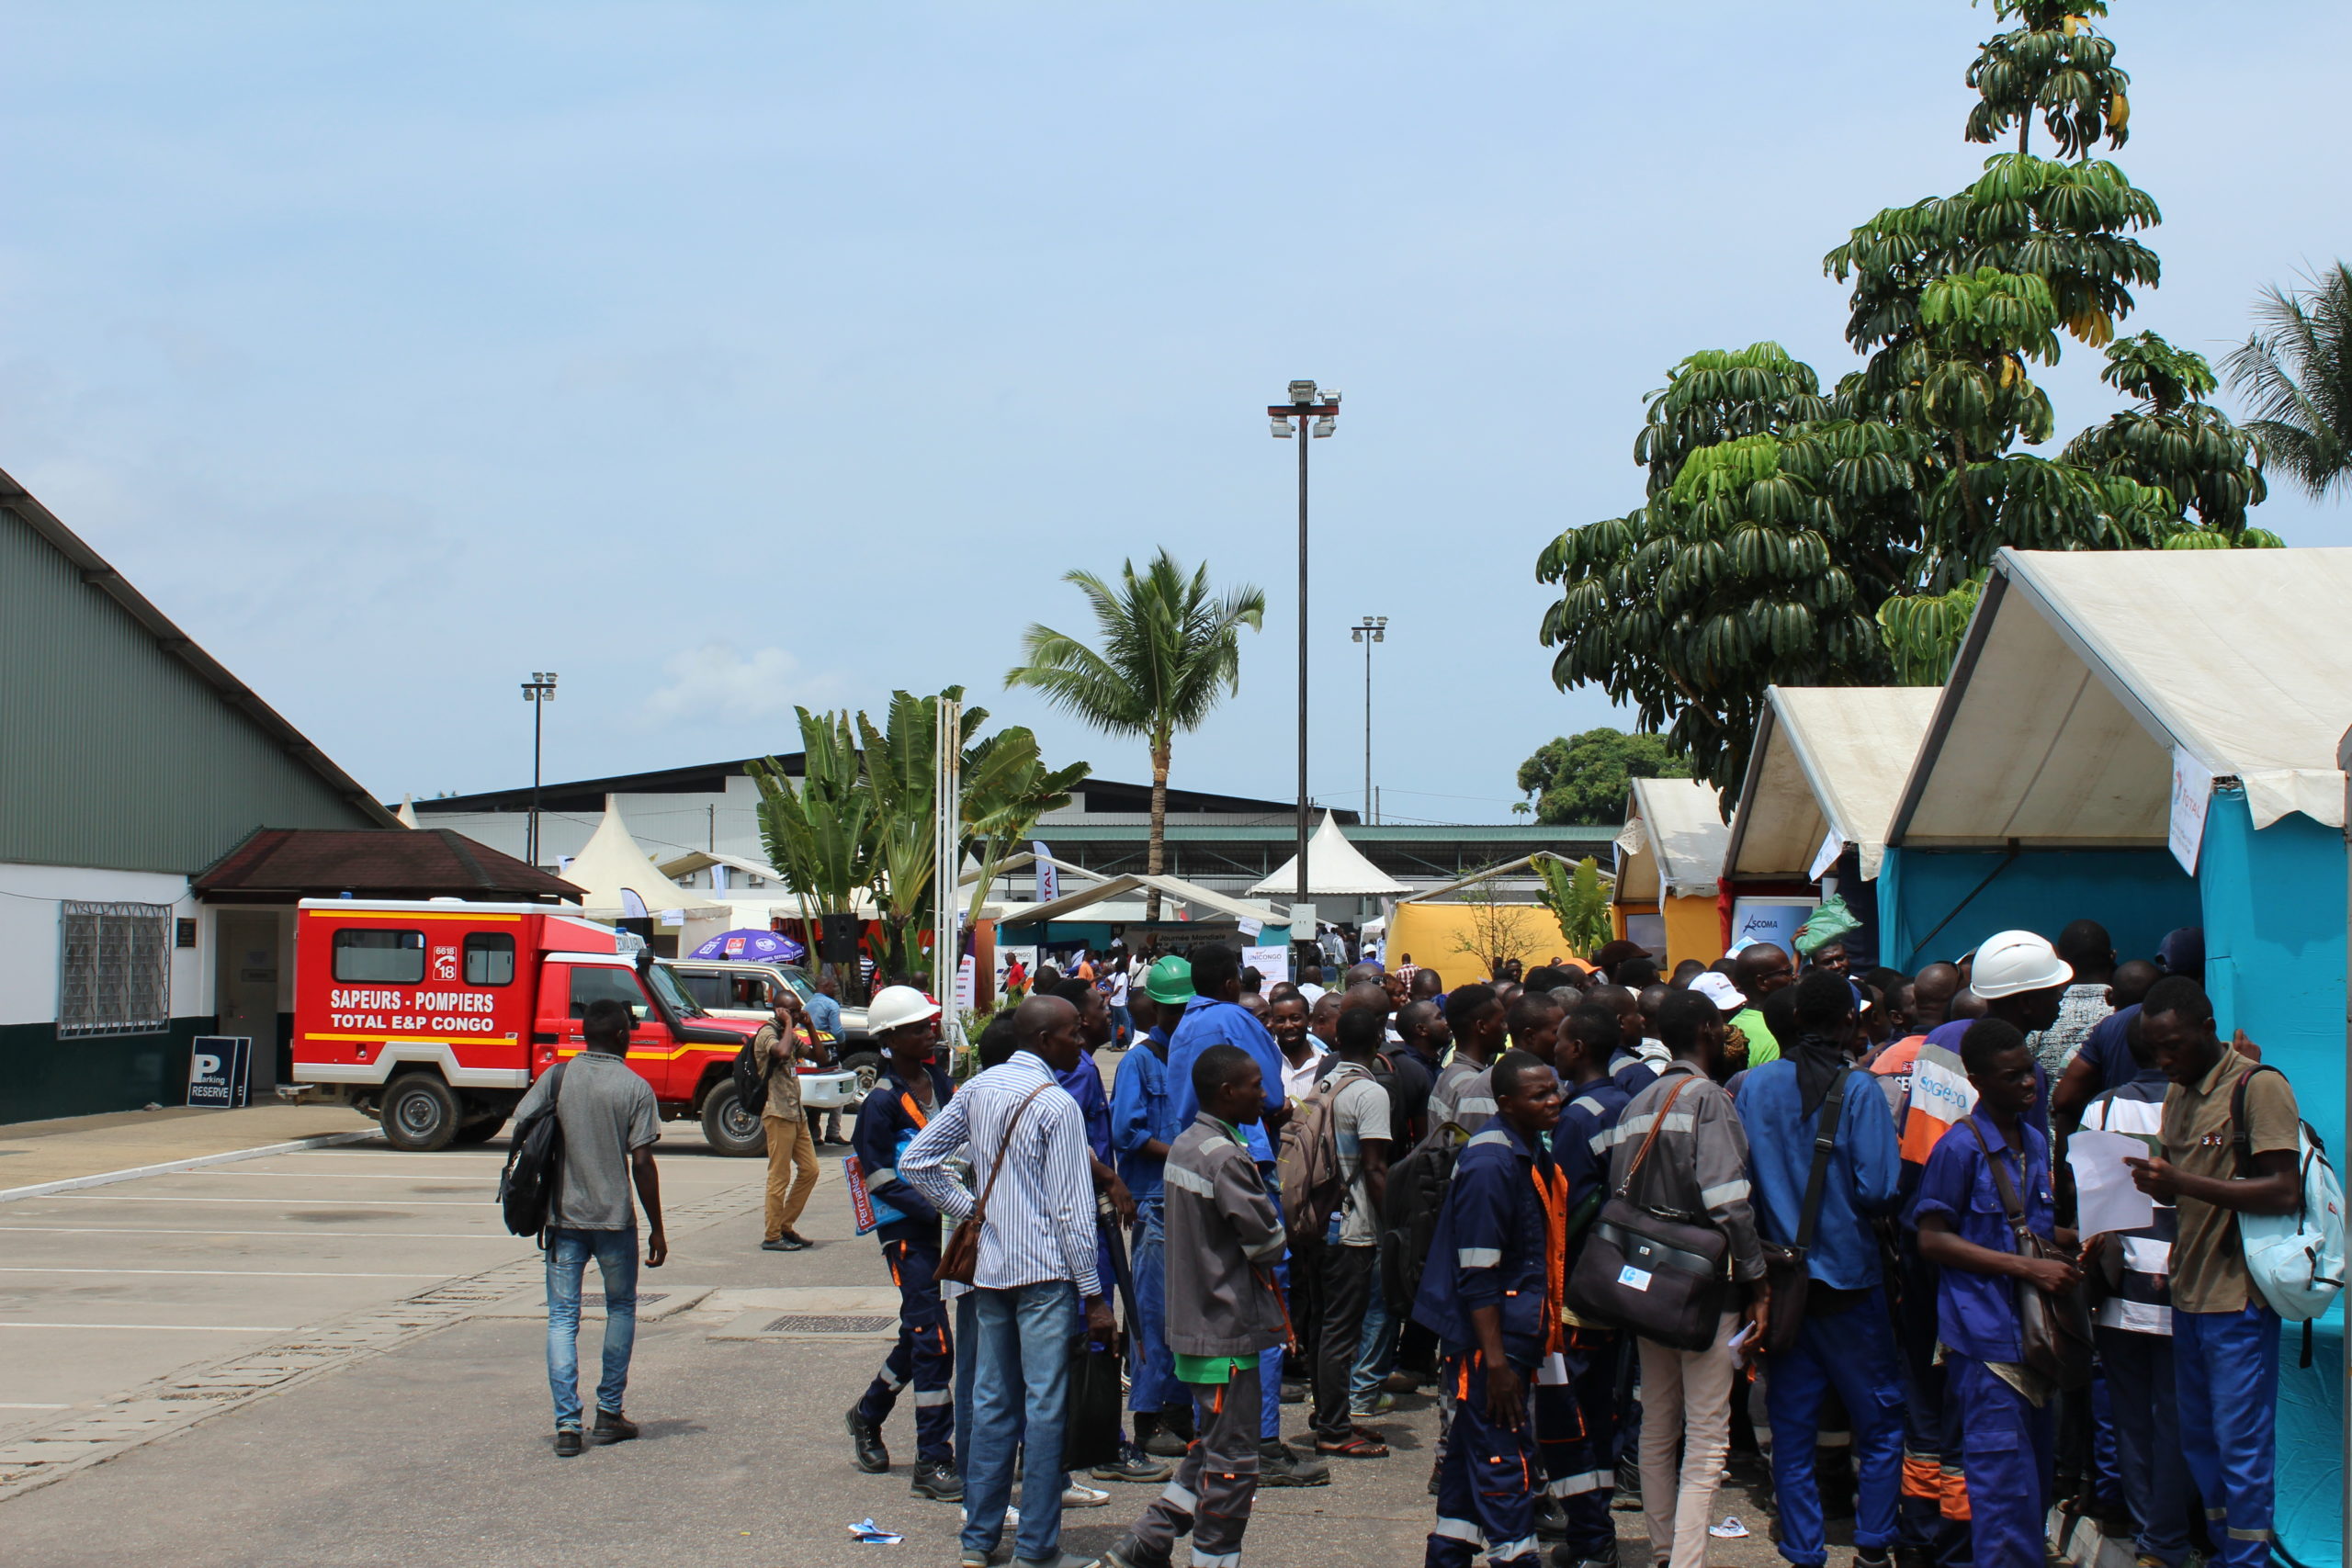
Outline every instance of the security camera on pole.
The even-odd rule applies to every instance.
[[[1295,833],[1296,880],[1291,928],[1292,941],[1313,942],[1316,937],[1313,908],[1309,901],[1307,854],[1310,829],[1310,806],[1308,795],[1308,440],[1301,439],[1298,447],[1298,579],[1297,780]],[[1272,434],[1277,438],[1295,438],[1294,419],[1315,439],[1333,434],[1341,395],[1336,390],[1319,391],[1312,378],[1290,381],[1287,404],[1268,406]]]

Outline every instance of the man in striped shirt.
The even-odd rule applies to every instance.
[[[1082,1112],[1053,1076],[1073,1067],[1085,1044],[1078,1010],[1057,997],[1041,996],[1022,1004],[1013,1020],[1017,1047],[1010,1060],[974,1077],[940,1111],[900,1156],[898,1172],[952,1220],[972,1213],[976,1199],[944,1169],[946,1160],[966,1144],[985,1206],[974,1283],[977,1358],[972,1438],[964,1477],[967,1511],[959,1562],[967,1568],[986,1568],[1001,1538],[1017,1451],[1051,1459],[1025,1466],[1015,1548],[1022,1568],[1066,1564],[1059,1544],[1064,1474],[1061,1466],[1072,1318],[1082,1297],[1089,1332],[1106,1340],[1116,1326],[1097,1275],[1093,1189]]]

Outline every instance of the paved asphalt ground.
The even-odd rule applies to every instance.
[[[327,1355],[313,1371],[0,1502],[0,1557],[12,1568],[82,1568],[97,1559],[168,1562],[177,1568],[470,1564],[537,1568],[565,1553],[627,1564],[831,1565],[954,1561],[957,1510],[910,1495],[910,1408],[887,1429],[898,1463],[887,1477],[856,1472],[840,1423],[887,1349],[887,1337],[752,1337],[780,1312],[871,1312],[891,1298],[877,1247],[854,1235],[835,1155],[802,1227],[820,1246],[798,1256],[759,1252],[761,1166],[711,1155],[689,1124],[667,1124],[660,1158],[671,1223],[671,1263],[641,1276],[651,1320],[641,1323],[628,1404],[645,1438],[564,1461],[551,1456],[537,1276],[528,1244],[504,1235],[489,1197],[504,1145],[424,1157],[362,1145],[284,1155],[0,1205],[0,1461],[72,1419],[123,1419],[244,1374],[220,1371]],[[1418,1563],[1429,1525],[1430,1402],[1411,1397],[1385,1427],[1393,1457],[1340,1463],[1331,1486],[1261,1493],[1247,1550],[1258,1563]],[[1158,1489],[1124,1484],[1107,1507],[1069,1514],[1064,1549],[1088,1554],[1109,1545]],[[1756,1536],[1716,1545],[1716,1563],[1752,1568],[1777,1562],[1752,1499],[1727,1489],[1717,1511],[1740,1514]],[[869,1517],[908,1537],[898,1548],[854,1546],[844,1527]],[[473,1303],[414,1313],[415,1298],[466,1297],[465,1279],[485,1275]],[[1645,1561],[1637,1514],[1618,1514],[1628,1565]],[[582,1354],[593,1387],[597,1324],[590,1324]]]

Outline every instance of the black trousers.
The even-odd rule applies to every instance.
[[[1350,1385],[1372,1291],[1377,1287],[1378,1247],[1329,1244],[1318,1248],[1315,1260],[1319,1282],[1319,1318],[1314,1348],[1314,1405],[1312,1426],[1318,1441],[1345,1441],[1351,1429],[1349,1406]]]

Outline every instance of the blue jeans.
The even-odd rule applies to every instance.
[[[2175,1382],[2181,1451],[2206,1509],[2208,1529],[2216,1549],[2215,1568],[2260,1568],[2269,1561],[2274,1504],[2275,1413],[2281,1322],[2277,1314],[2257,1302],[2236,1313],[2173,1312]]]
[[[1280,1397],[1285,1350],[1283,1344],[1278,1343],[1261,1352],[1259,1369],[1262,1398],[1261,1439],[1266,1442],[1280,1441],[1281,1408]],[[1286,1302],[1289,1298],[1289,1252],[1271,1267],[1275,1291]],[[1274,1203],[1278,1219],[1283,1219],[1279,1176],[1274,1166],[1262,1164],[1259,1168]]]
[[[964,1549],[993,1551],[1001,1540],[1016,1455],[1026,1450],[1015,1551],[1024,1561],[1052,1561],[1058,1555],[1065,1472],[1062,1463],[1073,1317],[1080,1305],[1075,1285],[1067,1280],[1047,1280],[1007,1290],[977,1289],[969,1293],[977,1338],[969,1448],[964,1450],[967,1518],[960,1540]]]
[[[1353,1366],[1350,1387],[1351,1413],[1371,1413],[1382,1391],[1382,1382],[1393,1369],[1396,1353],[1399,1325],[1387,1310],[1384,1290],[1376,1278],[1363,1318],[1360,1350]]]
[[[2125,1498],[2136,1525],[2138,1552],[2177,1568],[2188,1555],[2188,1530],[2196,1495],[2189,1481],[2178,1426],[2172,1337],[2101,1325],[2094,1331],[2109,1395],[2112,1436]]]
[[[1174,1376],[1172,1355],[1166,1343],[1165,1204],[1164,1192],[1138,1198],[1132,1267],[1137,1318],[1127,1408],[1138,1414],[1155,1415],[1167,1408],[1181,1408],[1189,1403],[1189,1392]]]
[[[580,1429],[583,1418],[579,1393],[578,1337],[583,1274],[591,1255],[597,1261],[603,1282],[606,1317],[596,1404],[601,1410],[622,1413],[636,1329],[638,1238],[636,1229],[588,1230],[551,1227],[547,1232],[546,1274],[548,1322],[547,1359],[557,1429]]]
[[[1125,1047],[1135,1035],[1131,1010],[1125,1005],[1110,1007],[1109,1011],[1114,1029],[1113,1043],[1115,1047]]]
[[[1905,1423],[1901,1371],[1883,1292],[1875,1287],[1846,1311],[1804,1319],[1791,1351],[1770,1358],[1767,1405],[1772,1434],[1772,1469],[1781,1529],[1780,1553],[1800,1568],[1819,1568],[1827,1561],[1821,1505],[1815,1468],[1820,1413],[1826,1393],[1834,1388],[1849,1418],[1858,1487],[1853,1540],[1858,1549],[1882,1551],[1895,1542]]]

